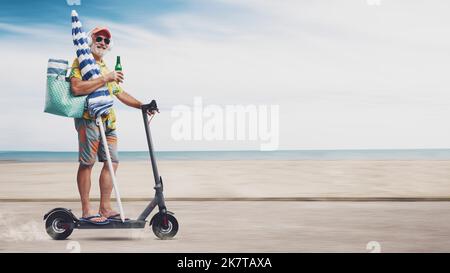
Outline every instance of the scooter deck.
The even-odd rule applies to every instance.
[[[88,222],[80,221],[76,222],[74,228],[79,229],[113,229],[134,228],[144,228],[147,222],[142,220],[126,220],[125,222],[117,221],[111,221],[107,224],[100,225],[98,224],[93,224]]]

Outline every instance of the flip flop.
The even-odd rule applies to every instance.
[[[108,217],[107,220],[116,221],[122,221],[120,217],[120,213],[118,214],[116,214]],[[125,218],[125,221],[130,220],[129,218]]]
[[[97,214],[87,217],[83,217],[78,220],[85,222],[86,222],[97,225],[102,225],[109,224],[109,220],[107,219],[103,221],[97,222],[99,221],[95,221],[91,220],[94,218],[98,218],[103,217],[99,214]]]

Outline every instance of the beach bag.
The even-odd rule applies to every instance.
[[[45,104],[44,112],[61,116],[75,118],[81,118],[83,115],[87,95],[77,96],[72,95],[69,78],[66,77],[69,65],[67,60],[55,59],[48,59],[47,76],[47,86]]]

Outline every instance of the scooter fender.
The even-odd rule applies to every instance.
[[[159,211],[158,213],[154,215],[151,219],[149,223],[149,225],[153,225],[152,224],[155,218],[156,217],[161,214],[160,213]],[[170,211],[166,211],[166,213],[171,215],[175,215],[174,213]]]
[[[72,217],[74,221],[79,221],[79,219],[72,213],[70,209],[62,208],[55,208],[53,209],[44,215],[44,216],[43,220],[45,221],[51,214],[55,212],[62,211],[68,214]]]

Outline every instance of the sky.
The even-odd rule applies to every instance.
[[[17,1],[0,0],[0,51],[2,55],[0,70],[2,89],[0,93],[0,150],[77,151],[77,136],[72,119],[51,115],[43,112],[46,88],[46,67],[48,58],[74,59],[75,51],[71,39],[70,11],[76,9],[86,30],[98,25],[110,27],[114,41],[114,47],[105,58],[108,67],[113,68],[116,56],[120,54],[125,76],[124,89],[144,103],[156,98],[162,111],[152,122],[154,141],[158,150],[260,150],[263,139],[225,140],[179,140],[173,137],[173,127],[177,120],[172,111],[182,105],[195,111],[195,99],[200,97],[204,108],[210,105],[225,111],[226,106],[241,105],[259,107],[277,106],[279,111],[276,116],[277,149],[397,149],[450,148],[450,106],[450,76],[450,5],[447,1],[399,0],[282,0],[251,0],[119,1],[81,0],[81,5],[69,6],[65,0]],[[118,117],[119,150],[147,150],[140,111],[116,103],[115,107]]]

